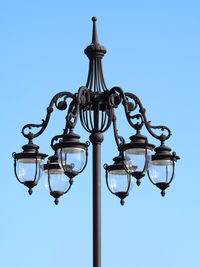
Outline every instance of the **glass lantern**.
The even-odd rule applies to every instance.
[[[31,142],[29,142],[29,144],[22,146],[23,152],[19,153],[13,153],[14,163],[14,167],[15,175],[18,181],[28,187],[29,189],[28,191],[31,196],[32,193],[32,188],[37,185],[38,182],[42,174],[43,167],[43,163],[44,159],[48,156],[45,154],[39,153],[39,146],[36,145]]]
[[[174,177],[175,168],[175,164],[178,159],[180,159],[173,151],[172,155],[170,152],[171,150],[172,149],[162,144],[161,146],[157,147],[154,149],[156,153],[153,155],[151,160],[148,164],[148,171],[147,171],[150,181],[155,185],[161,190],[161,195],[165,197],[165,189],[169,186],[172,181]]]
[[[105,163],[104,167],[106,171],[106,183],[108,188],[111,193],[115,195],[121,199],[120,203],[122,204],[120,205],[124,205],[125,201],[124,200],[129,194],[133,186],[132,178],[129,172],[124,163],[124,159],[122,155],[121,154],[113,159],[114,163],[113,165],[106,165]]]
[[[56,143],[58,154],[58,162],[60,166],[64,171],[65,175],[67,175],[71,180],[75,176],[83,171],[86,166],[87,162],[88,154],[88,150],[89,142],[83,143],[79,142],[80,136],[72,132],[71,133],[64,135],[63,139],[57,144]]]
[[[64,171],[60,166],[58,163],[58,158],[56,154],[48,158],[47,164],[44,164],[45,181],[45,185],[46,189],[51,193],[49,194],[55,198],[55,204],[57,205],[59,201],[58,198],[64,194],[66,194],[69,190],[71,187],[72,183],[70,179],[65,175]]]
[[[155,146],[151,144],[149,144],[147,138],[139,133],[137,133],[137,134],[130,137],[131,142],[122,146],[123,152],[124,150],[125,163],[127,168],[130,172],[132,176],[134,176],[137,180],[137,185],[139,186],[141,182],[140,181],[141,178],[145,176],[148,164],[151,158],[151,155],[152,151]]]

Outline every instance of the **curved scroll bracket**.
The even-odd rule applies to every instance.
[[[137,114],[132,115],[132,111],[133,112],[137,109],[138,105],[137,98],[135,95],[136,99],[132,97],[132,93],[130,96],[129,93],[124,93],[124,92],[121,88],[117,87],[113,87],[110,91],[110,97],[109,95],[111,106],[112,104],[114,108],[117,107],[118,104],[121,103],[123,104],[126,116],[127,119],[129,123],[134,129],[138,131],[143,127],[144,121],[142,114],[139,113]],[[113,103],[113,99],[117,99],[117,104],[115,100],[114,105]],[[129,97],[132,101],[133,99],[133,102],[129,101]],[[120,97],[120,101],[119,99]],[[136,123],[135,121],[136,119]]]
[[[72,102],[70,103],[68,111],[66,118],[66,128],[71,129],[73,129],[75,126],[77,122],[80,108],[80,105],[84,105],[86,102],[90,101],[90,94],[88,88],[84,86],[81,86],[79,89],[77,94],[75,94],[75,96]]]
[[[115,139],[118,149],[119,152],[121,152],[121,146],[125,144],[125,139],[121,136],[118,135],[117,123],[116,122],[117,118],[116,120],[116,116],[113,109],[112,119],[113,123],[113,130]]]
[[[160,125],[159,126],[155,126],[151,125],[150,121],[147,120],[146,115],[146,111],[142,104],[140,100],[137,96],[133,94],[128,92],[124,92],[120,87],[113,87],[110,91],[110,95],[117,93],[121,96],[122,101],[127,119],[130,125],[136,130],[140,130],[143,126],[143,124],[144,124],[149,133],[155,138],[163,142],[168,139],[171,135],[171,131],[168,127]],[[151,129],[158,129],[162,131],[166,131],[167,133],[166,134],[162,133],[158,135]],[[131,115],[131,112],[135,111],[138,106],[139,108],[139,114]],[[135,123],[134,124],[133,119],[137,119],[138,121],[140,118],[140,122]],[[130,102],[129,100],[130,99],[134,102]]]
[[[163,144],[165,140],[169,139],[169,138],[171,135],[171,131],[168,127],[164,126],[153,126],[151,125],[151,121],[149,121],[147,122],[146,120],[145,124],[147,129],[150,133],[153,136],[158,139],[159,139]],[[160,135],[159,136],[154,133],[151,129],[160,129],[161,131],[165,131],[165,130],[167,131],[167,135],[163,134],[163,133]]]
[[[44,119],[42,119],[42,123],[38,124],[27,124],[23,127],[21,132],[24,137],[28,139],[29,139],[29,141],[39,136],[43,133],[47,126],[49,122],[51,114],[54,110],[53,107],[55,103],[56,108],[60,110],[65,110],[67,107],[67,101],[66,103],[67,98],[71,98],[74,99],[75,95],[69,92],[60,92],[53,97],[48,107],[47,106],[47,111],[46,118]],[[34,133],[30,131],[27,133],[24,132],[28,129],[31,130],[34,128],[41,128],[38,132]],[[64,99],[62,101],[58,102],[59,99],[64,97]]]
[[[62,135],[57,135],[52,138],[51,143],[51,147],[56,153],[56,147],[54,143],[55,142],[59,140],[61,138],[62,138],[64,134],[60,134]]]

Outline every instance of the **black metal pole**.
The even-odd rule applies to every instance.
[[[93,267],[101,267],[101,144],[104,138],[102,134],[100,133],[92,133],[90,136],[90,141],[92,142],[93,146]]]

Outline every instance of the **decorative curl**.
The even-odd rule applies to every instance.
[[[124,93],[122,89],[118,87],[113,87],[110,91],[110,95],[114,94],[116,92],[120,94],[124,108],[127,119],[129,123],[134,129],[139,130],[143,127],[143,123],[145,126],[149,133],[155,138],[163,142],[168,139],[171,135],[171,132],[169,128],[165,126],[161,125],[157,126],[154,126],[149,123],[151,122],[147,120],[146,115],[146,111],[142,104],[140,100],[137,96],[133,94],[128,92]],[[167,135],[162,133],[159,135],[155,134],[153,130],[151,129],[159,129],[162,131],[167,131]],[[131,112],[136,110],[137,106],[139,106],[139,110],[140,114],[132,115],[131,116]],[[139,119],[141,120],[140,124],[139,122],[135,123],[132,122],[133,119]],[[133,103],[128,100],[128,98],[132,99],[134,101]]]
[[[58,141],[58,139],[62,138],[64,134],[60,135],[57,135],[52,138],[51,143],[51,147],[55,152],[56,148],[54,142],[57,141]]]
[[[110,127],[112,120],[112,114],[110,106],[108,103],[107,92],[94,92],[90,91],[86,86],[84,90],[79,93],[80,99],[80,117],[81,123],[83,127],[86,131],[90,133],[97,132],[103,133],[104,132]]]
[[[112,119],[113,123],[113,129],[116,145],[117,143],[118,151],[121,151],[121,146],[125,144],[125,139],[123,137],[118,135],[117,123],[116,122],[117,118],[116,120],[116,116],[115,114],[113,109]]]
[[[53,97],[47,109],[46,119],[42,119],[42,123],[38,124],[28,124],[23,127],[21,132],[25,138],[29,139],[30,140],[39,136],[43,133],[47,126],[50,119],[51,113],[54,111],[53,106],[55,103],[56,108],[60,109],[58,110],[63,110],[67,108],[66,100],[67,98],[71,98],[74,99],[74,94],[73,94],[69,92],[60,92]],[[27,133],[25,133],[26,129],[32,130],[31,129],[34,128],[42,128],[36,133],[35,134],[30,131]],[[59,98],[61,98],[64,97],[64,100],[58,103],[57,102]]]

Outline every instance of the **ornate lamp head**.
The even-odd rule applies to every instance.
[[[42,173],[43,162],[44,160],[47,156],[46,154],[39,153],[39,146],[36,145],[31,142],[33,141],[28,141],[30,142],[22,147],[23,151],[19,153],[13,153],[14,163],[14,167],[15,175],[18,181],[28,187],[29,189],[28,191],[31,196],[32,193],[32,188],[37,185],[38,182]]]
[[[66,194],[69,190],[70,189],[72,184],[72,180],[68,178],[65,174],[63,169],[60,166],[58,162],[58,157],[56,153],[56,151],[54,155],[49,157],[47,162],[48,163],[44,164],[44,172],[46,175],[45,187],[50,191],[50,195],[54,197],[55,199],[55,204],[57,205],[59,201],[58,198],[64,194]]]
[[[169,186],[172,181],[174,177],[175,169],[175,165],[176,161],[180,159],[180,157],[178,157],[174,151],[171,155],[170,150],[172,149],[162,144],[154,149],[155,153],[152,157],[150,162],[148,164],[148,176],[151,182],[155,185],[160,189],[161,189],[161,195],[165,197],[165,189]]]
[[[125,163],[132,176],[134,176],[137,180],[137,184],[139,187],[140,183],[140,179],[145,176],[145,175],[147,168],[148,162],[150,158],[152,151],[155,146],[151,144],[148,143],[147,137],[142,135],[138,133],[130,137],[131,142],[123,145],[122,150],[124,151],[125,157]]]
[[[113,165],[109,165],[105,164],[104,167],[106,171],[106,183],[108,188],[111,193],[115,195],[121,199],[120,203],[122,204],[120,205],[124,205],[124,200],[128,195],[133,185],[131,176],[129,172],[124,163],[124,159],[121,153],[120,154],[120,155],[114,158],[113,159],[114,163]]]
[[[83,143],[79,142],[80,136],[76,134],[71,131],[69,134],[65,134],[61,140],[56,144],[55,145],[58,155],[58,162],[60,166],[64,171],[64,174],[68,176],[71,180],[77,175],[83,171],[86,166],[88,157],[88,150],[89,142]]]

